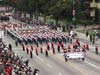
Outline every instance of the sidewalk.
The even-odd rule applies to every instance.
[[[23,52],[21,45],[18,45],[16,48],[15,43],[15,41],[9,36],[5,36],[4,35],[3,40],[6,44],[12,44],[12,48],[13,52],[19,56],[19,58],[24,58],[21,60],[26,61],[28,58],[30,60],[29,65],[32,69],[34,72],[34,68],[37,66],[33,66],[36,64],[32,61],[34,60],[31,60],[30,56],[28,55],[27,54],[24,50]]]
[[[89,40],[89,38],[85,36],[85,34],[79,32],[75,32],[77,33],[80,40],[81,44],[85,44],[88,43],[90,48],[90,51],[95,52],[95,46],[98,46],[99,55],[100,53],[100,49],[99,51],[100,47],[100,40],[96,41],[95,44],[92,44]]]
[[[86,35],[82,33],[78,32],[75,33],[77,33],[79,38],[85,40],[90,43],[89,39],[89,37],[86,37]],[[100,47],[100,41],[99,38],[96,42],[95,40],[95,44],[93,44],[91,43],[93,45],[97,45],[97,43]]]

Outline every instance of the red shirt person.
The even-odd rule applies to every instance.
[[[33,58],[33,54],[31,49],[30,52],[30,58]]]
[[[38,57],[38,48],[36,46],[36,54]]]
[[[60,52],[60,44],[58,42],[57,46],[58,48],[58,52]]]
[[[48,42],[47,45],[47,49],[50,50],[50,46]]]
[[[69,44],[68,46],[68,52],[72,51],[71,50],[71,48]]]
[[[31,45],[31,49],[33,52],[33,45]]]
[[[23,51],[25,51],[25,44],[23,42],[22,45]]]
[[[29,54],[29,48],[28,47],[26,48],[27,54]]]
[[[7,75],[12,75],[12,67],[10,66],[9,65],[6,69],[6,71]]]

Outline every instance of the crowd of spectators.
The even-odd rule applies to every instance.
[[[35,73],[37,72],[34,72],[39,70],[35,69],[36,70],[32,71],[31,67],[28,66],[29,60],[28,59],[23,61],[23,59],[21,58],[16,54],[12,51],[12,46],[10,43],[8,46],[2,43],[4,42],[0,41],[0,69],[1,67],[0,71],[0,75],[37,75]]]
[[[9,16],[0,16],[0,21],[3,22],[4,21],[9,22],[10,19]]]

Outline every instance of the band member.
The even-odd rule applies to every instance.
[[[98,46],[95,46],[95,53],[98,54]]]
[[[47,51],[46,49],[45,54],[48,58],[48,50]]]
[[[62,41],[61,46],[63,50],[64,48],[64,43]]]
[[[33,46],[31,44],[31,49],[33,52]]]
[[[78,38],[76,41],[77,46],[80,47],[80,42]]]
[[[53,42],[51,43],[52,49],[53,54],[55,54],[54,42],[53,44]]]
[[[42,54],[43,52],[43,48],[41,46],[40,51]]]
[[[47,49],[50,50],[50,47],[48,42],[47,45]]]
[[[18,46],[18,42],[19,41],[15,40],[15,45]]]
[[[25,51],[25,44],[23,42],[22,45],[23,51]]]
[[[36,54],[38,57],[38,48],[36,46]]]
[[[30,52],[30,58],[33,58],[33,54],[31,49]]]
[[[54,55],[55,53],[55,49],[53,45],[52,50]]]
[[[89,50],[89,46],[90,45],[86,44],[86,49]]]
[[[13,45],[9,44],[9,50],[13,51],[12,50],[12,46]]]
[[[27,54],[29,54],[29,50],[28,47],[26,48]]]
[[[57,48],[58,46],[58,52],[60,52],[60,45],[59,42]]]
[[[82,48],[82,52],[86,52],[84,45]]]
[[[72,51],[71,50],[71,48],[69,44],[68,46],[68,52]]]

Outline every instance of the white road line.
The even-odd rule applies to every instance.
[[[58,75],[63,75],[60,73],[58,73]]]
[[[41,57],[37,56],[34,52],[33,55],[37,57],[40,61],[44,62],[44,61]]]
[[[84,62],[100,70],[100,67],[97,66],[87,61]]]
[[[15,49],[19,50],[17,49],[23,49],[21,48],[12,48],[13,50]]]
[[[46,65],[50,68],[51,68],[53,67],[49,64]]]
[[[62,56],[65,54],[61,53],[63,54],[58,54]]]
[[[44,62],[44,60],[38,56],[36,57],[43,62]]]

